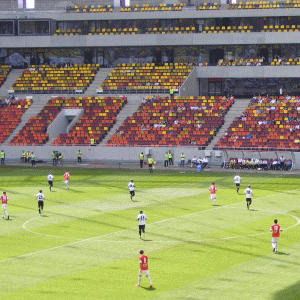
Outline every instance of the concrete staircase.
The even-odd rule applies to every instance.
[[[115,132],[122,124],[128,116],[132,116],[133,114],[138,108],[141,104],[142,103],[142,99],[146,97],[148,95],[127,95],[127,103],[122,110],[121,110],[116,119],[116,123],[112,128],[107,135],[102,141],[100,144],[102,146],[112,137]]]
[[[19,124],[6,140],[2,143],[5,144],[5,145],[11,141],[14,137],[20,131],[30,118],[35,116],[42,110],[45,105],[50,99],[51,95],[33,95],[33,102],[29,108],[25,111],[21,118],[21,122]],[[27,96],[18,94],[19,99],[23,99]]]
[[[88,88],[85,93],[84,96],[93,96],[97,95],[97,93],[96,91],[98,90],[102,83],[108,75],[110,73],[113,71],[113,68],[103,68],[98,71],[93,82],[92,83]]]
[[[9,74],[6,80],[2,86],[1,85],[0,91],[0,95],[7,95],[8,93],[8,91],[16,81],[21,75],[23,71],[23,69],[13,69]]]
[[[214,146],[223,135],[225,132],[229,127],[233,121],[235,117],[237,117],[241,115],[245,110],[249,104],[250,103],[250,99],[236,99],[230,110],[229,110],[224,119],[224,124],[218,132],[211,142],[206,148],[206,150],[212,150]]]

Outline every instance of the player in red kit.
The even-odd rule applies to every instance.
[[[9,198],[8,197],[6,194],[6,192],[3,192],[3,195],[1,197],[2,206],[3,210],[3,214],[2,218],[4,219],[5,214],[6,215],[8,220],[9,218],[9,216],[6,209],[7,207],[7,202]]]
[[[66,184],[66,185],[69,190],[69,184],[68,186],[69,178],[70,174],[69,171],[66,171],[63,176],[64,176],[64,181],[61,182],[65,184]]]
[[[277,218],[276,220],[275,218],[274,223],[271,227],[270,230],[272,233],[272,244],[273,252],[277,253],[277,249],[279,237],[280,235],[280,231],[282,231],[282,230],[281,226],[277,224]]]
[[[214,181],[211,186],[209,188],[210,193],[210,197],[209,200],[213,200],[213,205],[217,204],[216,203],[216,193],[217,189],[214,183]]]
[[[143,250],[140,250],[140,254],[139,261],[140,266],[138,278],[138,284],[136,284],[137,287],[141,286],[140,285],[142,275],[145,275],[147,278],[150,284],[150,288],[152,288],[153,287],[149,272],[148,267],[148,257],[145,255]]]

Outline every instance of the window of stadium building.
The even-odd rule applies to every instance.
[[[221,77],[219,81],[207,79],[208,83],[207,87],[207,91],[205,91],[205,88],[202,88],[202,93],[204,95],[232,94],[239,98],[244,97],[251,97],[254,95],[270,95],[279,96],[279,89],[282,88],[283,94],[296,95],[300,95],[300,84],[298,78],[259,78],[221,79]],[[206,85],[202,83],[202,87]],[[199,80],[202,81],[203,79]]]

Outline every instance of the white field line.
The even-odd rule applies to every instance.
[[[1,260],[1,262],[12,260],[17,258],[21,258],[41,253],[51,250],[53,250],[68,246],[86,242],[92,241],[102,237],[107,236],[118,233],[128,231],[135,229],[137,228],[133,226],[133,228],[121,230],[116,232],[106,234],[86,239],[84,239],[66,244],[58,246],[40,250],[17,256]],[[163,220],[155,222],[148,224],[148,226],[155,224],[161,223],[167,221],[173,220],[178,218],[183,217],[189,216],[213,210],[218,209],[229,207],[238,204],[244,203],[246,201],[240,201],[242,202],[230,204],[225,206],[214,208],[202,211],[176,217]],[[271,197],[274,197],[274,195],[269,195],[264,197],[258,198],[255,200],[259,200]],[[287,192],[283,192],[275,195],[285,194],[294,191],[299,190],[297,189],[293,190],[291,190]],[[298,224],[294,226],[296,226],[300,223],[296,223]],[[29,219],[27,222],[30,221]]]

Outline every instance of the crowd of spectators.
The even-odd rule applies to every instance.
[[[265,170],[285,170],[287,171],[292,169],[292,162],[290,159],[286,159],[282,156],[279,158],[272,159],[262,158],[230,158],[229,162],[228,163],[224,162],[222,166],[225,168],[236,169],[247,169],[260,170],[258,171]]]
[[[202,170],[203,169],[207,166],[208,162],[209,162],[207,157],[202,157],[204,158],[199,157],[198,160],[196,156],[194,156],[190,161],[190,165],[191,169],[193,167],[201,166]]]
[[[12,105],[17,105],[19,100],[17,96],[12,95],[8,95],[10,96],[4,98],[0,98],[0,107],[4,107]]]
[[[217,64],[219,66],[258,66],[265,65],[265,57],[261,57],[261,58],[242,59],[231,59],[233,60],[225,59],[220,59]]]

